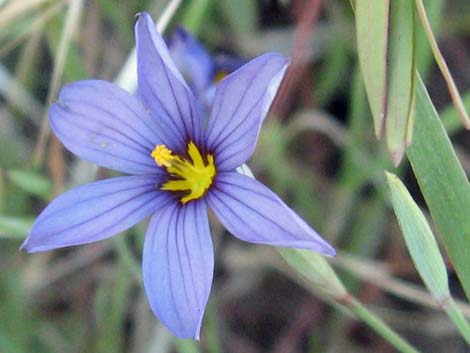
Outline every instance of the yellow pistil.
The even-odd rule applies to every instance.
[[[201,198],[211,185],[214,177],[216,173],[213,155],[207,154],[205,163],[201,154],[195,144],[192,141],[188,143],[188,154],[191,160],[189,160],[178,155],[174,155],[172,151],[162,144],[155,147],[151,154],[158,166],[164,167],[171,176],[176,179],[168,181],[161,186],[161,190],[178,191],[189,191],[186,195],[181,198],[181,202],[184,204],[192,200]]]

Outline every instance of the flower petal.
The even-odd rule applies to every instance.
[[[131,174],[145,174],[155,172],[157,168],[150,154],[156,144],[161,143],[162,139],[157,126],[138,100],[122,89],[105,81],[90,80],[72,83],[65,86],[60,93],[58,102],[52,105],[49,111],[50,124],[56,135],[69,150],[80,157],[105,167]]]
[[[187,141],[191,140],[200,146],[202,135],[202,121],[199,115],[195,99],[186,83],[170,57],[169,51],[163,39],[156,29],[154,23],[149,14],[144,12],[140,14],[135,27],[137,47],[139,94],[145,106],[151,110],[160,125],[172,134],[170,139],[165,142],[171,149],[179,153],[185,152]]]
[[[168,194],[157,190],[155,186],[161,182],[160,177],[154,176],[123,176],[95,182],[78,187],[63,194],[53,201],[49,205],[38,217],[29,235],[21,247],[30,252],[36,252],[97,241],[114,235],[129,228],[168,203],[170,199]]]
[[[177,27],[172,35],[167,41],[171,56],[180,71],[188,81],[193,89],[193,93],[197,96],[202,94],[211,84],[214,77],[215,71],[213,60],[201,43],[182,27]]]
[[[265,186],[256,180],[234,172],[220,173],[207,197],[209,205],[222,223],[232,234],[242,240],[254,243],[260,243],[279,246],[311,249],[326,255],[333,256],[336,251],[324,240],[291,209],[271,191]]]
[[[212,113],[209,120],[206,134],[207,150],[215,155],[218,170],[229,171],[234,169],[242,164],[250,157],[254,150],[261,125],[275,95],[288,64],[288,59],[277,53],[268,53],[251,61],[227,77],[217,86]]]
[[[182,206],[178,203],[173,204],[154,215],[151,219],[144,243],[143,262],[143,281],[151,308],[158,318],[178,337],[199,339],[199,333],[205,308],[210,291],[213,276],[214,260],[212,241],[210,235],[206,205],[204,201],[194,201]]]

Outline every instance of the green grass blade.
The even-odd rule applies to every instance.
[[[321,255],[309,250],[282,248],[280,247],[276,249],[287,263],[321,290],[336,299],[339,300],[348,295],[341,281],[338,277],[325,258]]]
[[[39,173],[33,171],[16,169],[18,170],[11,170],[7,172],[8,177],[9,181],[30,194],[35,195],[41,197],[45,199],[49,198],[52,194],[52,185],[50,181]]]
[[[450,296],[446,267],[438,246],[430,227],[422,212],[416,204],[404,185],[396,175],[386,172],[385,173],[390,190],[394,210],[405,240],[406,245],[418,272],[429,290],[439,303],[444,303]]]
[[[415,50],[414,17],[412,2],[408,0],[394,0],[390,4],[389,34],[387,56],[387,78],[385,118],[385,134],[387,146],[393,163],[396,167],[400,162],[404,154],[405,146],[411,142],[412,120],[416,74],[414,48]]]
[[[4,216],[0,216],[0,239],[4,238],[5,239],[23,239],[29,232],[32,226],[35,217],[22,217]]]
[[[445,304],[444,310],[456,326],[468,344],[470,344],[470,326],[467,320],[463,315],[462,311],[460,309],[452,298]]]
[[[469,117],[465,106],[451,74],[447,64],[438,46],[429,21],[426,12],[424,5],[422,0],[416,0],[416,6],[423,26],[434,55],[437,64],[447,85],[449,93],[454,104],[464,125],[468,129],[470,129],[470,117]]]
[[[399,178],[393,174],[387,172],[385,173],[391,194],[393,206],[409,252],[412,258],[417,270],[430,292],[458,329],[466,341],[470,344],[470,326],[457,306],[451,297],[445,263],[433,234],[429,225],[421,210],[416,204],[406,188]]]
[[[371,312],[358,301],[354,299],[348,304],[348,307],[356,316],[358,318],[364,322],[380,335],[388,340],[399,352],[406,353],[419,353],[419,351],[412,346],[406,341],[404,340],[394,331],[377,316]]]
[[[364,322],[396,348],[399,352],[406,353],[418,353],[418,351],[400,336],[391,328],[377,316],[364,307],[359,301],[348,293],[341,281],[325,258],[325,257],[310,250],[306,250],[283,248],[276,248],[287,264],[298,272],[317,288],[327,295],[332,297],[336,303],[352,311],[356,317]]]
[[[197,343],[191,340],[187,340],[179,339],[175,338],[175,343],[177,352],[180,353],[198,353],[198,350]]]
[[[470,207],[470,186],[467,178],[434,107],[421,80],[417,79],[417,86],[415,116],[416,120],[413,145],[407,150],[407,156],[411,163],[415,175],[433,218],[437,224],[447,251],[468,298],[470,298],[470,256],[468,256],[468,248],[470,244],[470,218],[468,214]]]
[[[406,145],[411,142],[412,120],[416,74],[415,45],[415,28],[413,3],[409,0],[377,1],[357,0],[356,5],[356,23],[359,60],[374,121],[375,133],[378,138],[385,137],[392,162],[397,167],[403,157]]]
[[[416,25],[416,51],[417,69],[421,76],[425,79],[428,75],[429,70],[433,62],[433,54],[425,32],[422,26]],[[433,31],[436,35],[439,33],[444,14],[445,14],[444,10],[445,0],[425,0],[424,3],[430,24]],[[415,12],[415,22],[419,24],[419,15]]]
[[[386,67],[389,23],[389,1],[356,0],[355,7],[356,31],[359,60],[369,102],[374,120],[374,124],[376,136],[379,138],[383,135],[383,119],[385,112],[385,100],[387,80],[387,71]]]

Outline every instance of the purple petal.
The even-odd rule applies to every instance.
[[[140,13],[135,29],[137,46],[139,94],[145,106],[151,110],[160,125],[171,135],[171,139],[165,142],[171,149],[181,153],[185,151],[188,140],[192,140],[200,146],[202,135],[202,121],[198,113],[195,99],[180,73],[171,59],[169,51],[162,37],[157,31],[149,13]]]
[[[162,322],[178,337],[198,339],[203,316],[210,291],[213,276],[214,260],[213,250],[208,221],[206,205],[204,201],[193,201],[183,206],[175,203],[154,215],[151,219],[145,240],[143,256],[143,281],[150,305],[153,311]]]
[[[237,70],[250,61],[246,59],[241,57],[232,55],[222,54],[217,54],[213,59],[215,67],[217,72],[222,72],[231,73]]]
[[[108,82],[92,80],[88,81],[81,81],[66,85],[61,91],[57,103],[53,104],[49,111],[50,124],[56,135],[69,150],[78,156],[102,166],[130,174],[146,174],[156,172],[157,167],[150,154],[156,144],[161,143],[162,139],[157,126],[138,100],[122,89]]]
[[[196,96],[202,95],[203,93],[212,82],[214,75],[214,64],[212,58],[203,46],[188,31],[181,27],[177,27],[172,35],[167,42],[173,60],[181,72],[188,80]]]
[[[218,170],[229,171],[234,169],[242,164],[250,157],[254,150],[258,136],[261,124],[273,100],[288,64],[288,60],[280,54],[268,53],[251,61],[238,70],[221,81],[216,91],[212,113],[208,123],[206,138],[208,151],[215,155]]]
[[[127,229],[134,225],[169,202],[169,195],[160,191],[155,186],[161,182],[157,176],[123,176],[95,182],[78,187],[63,194],[53,201],[49,205],[38,217],[29,235],[21,247],[30,252],[35,252],[92,242],[107,238]]]
[[[271,191],[265,186],[256,180],[234,172],[220,173],[216,178],[215,184],[207,196],[209,205],[222,223],[232,234],[242,240],[254,243],[260,243],[279,246],[311,249],[326,255],[333,256],[336,251],[324,240],[291,209]]]

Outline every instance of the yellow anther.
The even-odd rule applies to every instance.
[[[214,81],[215,83],[219,83],[221,81],[227,76],[228,76],[228,72],[224,70],[220,70],[215,74]]]
[[[171,166],[171,161],[176,157],[172,155],[172,151],[167,148],[165,144],[161,144],[156,146],[154,150],[152,151],[151,156],[154,159],[158,166],[162,166],[169,167]]]
[[[165,145],[157,145],[151,154],[158,165],[165,168],[172,178],[161,186],[162,190],[181,192],[188,191],[181,199],[181,202],[184,204],[192,200],[198,199],[203,196],[212,184],[216,172],[214,160],[213,156],[209,154],[206,157],[206,162],[195,144],[189,141],[187,151],[190,159],[184,158],[178,155],[174,155]]]

